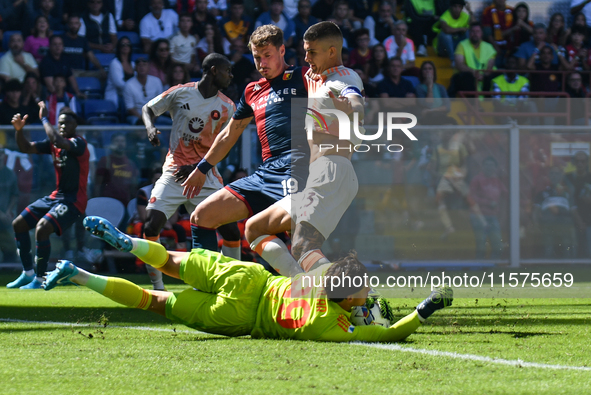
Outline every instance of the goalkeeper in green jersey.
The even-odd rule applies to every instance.
[[[240,262],[208,250],[195,249],[190,252],[169,252],[160,244],[143,239],[129,237],[118,230],[106,220],[99,217],[88,217],[83,221],[86,229],[120,250],[131,252],[146,263],[168,275],[182,280],[192,287],[180,293],[144,289],[124,279],[91,274],[67,261],[60,261],[55,270],[48,274],[43,286],[47,290],[61,284],[73,283],[85,286],[123,305],[152,311],[184,325],[205,332],[230,336],[251,335],[256,338],[292,339],[326,341],[372,341],[389,342],[402,340],[411,334],[435,311],[451,304],[453,297],[451,289],[436,290],[411,313],[388,328],[377,325],[355,326],[350,323],[351,307],[365,304],[370,288],[361,281],[346,281],[346,279],[367,278],[367,271],[353,253],[331,264],[327,264],[309,273],[292,277],[273,276],[259,264]]]

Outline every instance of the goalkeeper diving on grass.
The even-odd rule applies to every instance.
[[[167,251],[161,244],[125,235],[103,218],[91,216],[84,219],[84,226],[88,231],[120,250],[130,252],[146,263],[168,275],[182,280],[192,287],[179,293],[144,289],[124,279],[92,274],[65,260],[58,262],[55,270],[49,273],[42,287],[47,291],[58,285],[73,283],[85,286],[120,304],[155,312],[173,321],[204,332],[229,336],[250,335],[254,338],[288,339],[345,342],[358,341],[392,342],[403,340],[415,331],[435,311],[451,305],[454,295],[450,288],[435,290],[410,314],[388,327],[377,325],[352,325],[351,320],[352,307],[366,305],[370,287],[343,279],[368,277],[366,269],[353,253],[332,263],[328,263],[311,272],[293,277],[274,276],[258,264],[237,261],[210,250],[194,249],[190,252]]]

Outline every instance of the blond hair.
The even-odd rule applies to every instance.
[[[248,44],[248,48],[252,51],[252,47],[261,47],[269,45],[272,45],[278,48],[283,44],[283,33],[281,29],[274,25],[269,24],[267,25],[263,25],[259,27],[253,32],[251,36]]]

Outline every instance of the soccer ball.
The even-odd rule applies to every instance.
[[[384,298],[378,297],[369,297],[365,305],[361,306],[353,306],[351,313],[351,322],[354,326],[369,325],[378,325],[386,327],[390,327],[393,320],[393,315],[390,307]]]
[[[365,305],[361,306],[353,306],[351,312],[351,317],[350,321],[354,326],[369,325],[373,324],[374,318],[369,308]]]
[[[379,325],[385,327],[390,327],[392,323],[392,316],[390,306],[387,304],[386,300],[380,297],[373,300],[372,302],[368,301],[368,305],[371,302],[370,313],[373,317],[372,325]]]

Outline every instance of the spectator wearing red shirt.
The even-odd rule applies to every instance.
[[[491,43],[494,47],[497,53],[496,58],[496,66],[500,68],[504,66],[505,57],[508,46],[508,38],[512,32],[510,30],[513,25],[514,13],[514,9],[506,4],[506,0],[494,0],[492,5],[488,7],[483,11],[482,24],[485,40]]]
[[[566,58],[571,69],[580,71],[590,69],[591,58],[590,58],[588,49],[584,47],[584,43],[585,37],[583,28],[580,26],[574,26],[571,35],[571,44],[567,45],[565,49],[566,51]]]

